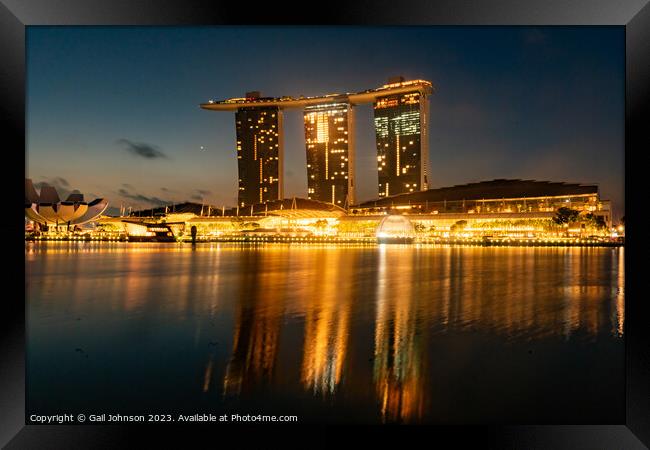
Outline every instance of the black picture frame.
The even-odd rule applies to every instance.
[[[650,343],[647,322],[648,307],[642,292],[644,287],[642,253],[645,247],[639,203],[643,201],[643,157],[650,144],[650,128],[644,120],[650,108],[650,7],[647,0],[614,1],[610,0],[446,0],[433,2],[424,0],[370,0],[336,4],[317,13],[307,7],[271,2],[258,6],[248,2],[228,2],[173,0],[146,1],[142,0],[0,0],[0,122],[3,128],[4,168],[1,180],[10,199],[11,213],[0,222],[2,235],[7,237],[2,275],[3,280],[2,313],[4,320],[0,344],[0,444],[9,448],[109,448],[130,446],[134,437],[146,436],[148,447],[155,441],[169,444],[171,437],[181,437],[189,445],[202,436],[217,445],[224,433],[239,433],[242,444],[255,437],[263,439],[269,447],[273,438],[290,440],[298,426],[274,428],[242,426],[219,427],[197,425],[178,434],[180,427],[144,427],[77,425],[25,425],[25,296],[19,280],[24,276],[24,265],[16,262],[24,253],[23,241],[24,229],[17,202],[25,165],[20,149],[25,149],[25,35],[25,27],[32,25],[283,25],[301,24],[315,25],[616,25],[625,27],[626,41],[625,199],[626,211],[625,291],[626,403],[625,423],[615,424],[536,426],[398,427],[364,428],[363,438],[385,440],[396,435],[437,443],[443,440],[453,444],[454,448],[468,444],[474,447],[509,448],[635,449],[650,446]],[[340,440],[337,434],[319,431],[305,445],[322,444],[326,438]]]

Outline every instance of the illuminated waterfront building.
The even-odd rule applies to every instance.
[[[459,219],[473,220],[494,218],[533,219],[552,218],[561,207],[575,210],[584,215],[591,214],[602,219],[607,226],[611,226],[611,203],[600,198],[598,186],[569,183],[514,179],[496,179],[493,180],[402,194],[365,202],[358,205],[357,213],[386,211],[395,208],[407,213],[430,214],[440,218],[454,214]]]
[[[242,107],[237,110],[236,115],[237,155],[238,160],[239,188],[238,199],[239,207],[283,198],[282,172],[283,157],[282,138],[282,111],[277,107]],[[247,97],[256,94],[248,93]]]
[[[263,239],[275,237],[316,238],[327,237],[350,238],[407,237],[416,240],[423,238],[471,238],[494,237],[519,238],[564,238],[613,237],[610,201],[599,198],[598,186],[567,183],[526,180],[493,180],[397,195],[362,203],[346,210],[329,202],[300,198],[269,201],[244,207],[227,208],[193,203],[187,203],[133,212],[129,217],[102,217],[97,220],[98,232],[131,234],[134,222],[141,221],[143,226],[152,227],[162,219],[177,237],[187,236],[195,226],[200,239]],[[569,211],[573,218],[564,223],[556,221],[561,210]]]
[[[377,97],[374,102],[374,119],[376,138],[378,173],[378,194],[380,198],[402,193],[426,190],[429,184],[428,175],[428,114],[429,110],[428,95],[432,91],[429,83],[423,82],[412,85],[412,90]],[[391,79],[387,87],[403,87],[404,82],[403,78]]]
[[[355,201],[354,188],[354,150],[353,137],[354,121],[352,105],[345,103],[329,103],[319,105],[307,106],[304,112],[308,190],[308,198],[331,203],[340,206],[352,205]]]

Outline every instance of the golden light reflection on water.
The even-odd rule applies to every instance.
[[[504,248],[409,246],[319,246],[212,244],[178,246],[174,244],[98,244],[38,243],[25,246],[31,333],[38,333],[38,326],[61,317],[58,327],[71,327],[68,317],[155,317],[160,325],[150,325],[148,333],[163,334],[168,327],[187,323],[195,348],[228,332],[233,346],[225,350],[227,359],[212,346],[207,361],[203,352],[199,390],[208,393],[212,388],[230,397],[287,384],[286,377],[299,379],[300,389],[317,397],[332,397],[363,383],[358,361],[372,360],[368,376],[378,415],[385,422],[414,422],[421,418],[430,404],[431,380],[429,374],[433,356],[428,349],[437,336],[485,333],[498,336],[506,342],[527,342],[557,337],[567,340],[593,341],[599,336],[624,336],[624,248]],[[282,333],[289,326],[298,326],[299,332],[283,342]],[[206,321],[227,320],[228,327],[210,328]],[[119,329],[102,329],[100,320],[97,331],[118,336]],[[281,359],[281,353],[300,356]]]
[[[311,389],[314,393],[327,394],[334,393],[341,379],[346,353],[349,332],[350,296],[350,284],[340,281],[344,274],[349,275],[352,268],[351,259],[337,261],[333,252],[328,252],[321,258],[313,258],[311,262],[323,279],[329,281],[316,284],[312,292],[312,302],[310,306],[305,305],[305,326],[301,375],[301,381],[306,389]]]
[[[424,336],[418,333],[418,313],[417,308],[423,299],[412,297],[414,258],[414,253],[404,248],[392,248],[388,250],[385,244],[379,247],[378,290],[375,330],[374,378],[383,421],[409,421],[422,415],[426,394],[423,384],[426,377],[423,361],[422,348]]]
[[[278,260],[273,252],[240,252],[241,270],[239,297],[235,321],[234,344],[231,358],[228,364],[224,381],[224,394],[236,395],[244,391],[250,391],[273,381],[274,372],[284,305],[284,291],[287,286],[285,281],[288,274],[286,269],[287,259]]]
[[[624,278],[625,272],[624,263],[625,261],[622,247],[617,254],[612,253],[612,258],[617,261],[618,267],[616,272],[616,312],[615,321],[617,334],[622,337],[624,333],[624,322],[625,316],[624,312],[625,304],[624,294],[625,290],[625,285]]]

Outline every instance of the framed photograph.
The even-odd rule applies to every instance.
[[[648,448],[650,357],[639,255],[644,242],[639,209],[642,157],[649,141],[647,124],[650,39],[650,9],[646,0],[608,1],[362,2],[328,6],[315,17],[314,5],[266,7],[176,1],[136,2],[1,0],[2,115],[6,130],[6,187],[11,196],[24,184],[24,219],[3,224],[9,248],[25,260],[4,269],[6,325],[3,331],[0,442],[7,448],[131,447],[136,437],[170,446],[171,439],[240,437],[280,443],[302,431],[327,438],[331,427],[343,426],[368,440],[404,442],[406,436],[483,448]]]

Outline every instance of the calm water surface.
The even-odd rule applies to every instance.
[[[26,243],[27,303],[27,405],[28,413],[230,413],[298,415],[301,422],[408,423],[621,423],[624,418],[624,268],[622,248],[533,248],[414,246],[300,246],[288,244],[198,244],[194,249],[188,244],[62,243]]]

